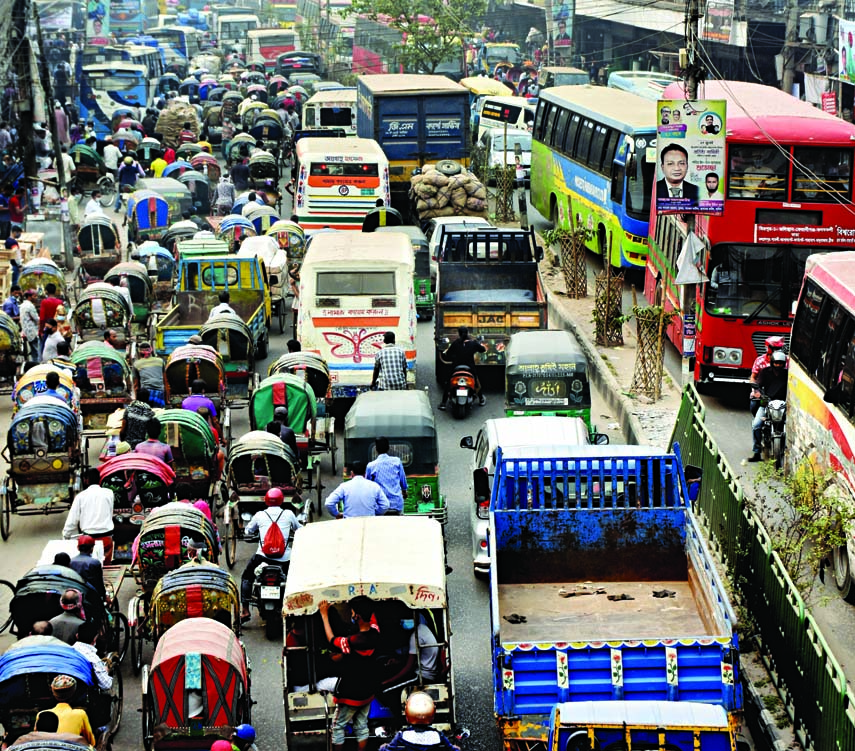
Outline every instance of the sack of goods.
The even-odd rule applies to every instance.
[[[196,108],[189,103],[172,100],[165,109],[161,112],[157,122],[156,135],[160,136],[164,145],[176,149],[180,146],[179,137],[185,123],[190,123],[190,129],[198,136],[201,130]]]
[[[411,178],[410,199],[414,204],[420,220],[446,216],[487,216],[487,196],[485,187],[474,174],[466,170],[457,162],[446,160],[433,165],[424,165],[421,174],[416,174]]]

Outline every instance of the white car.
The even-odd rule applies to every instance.
[[[494,228],[491,222],[482,217],[456,216],[430,218],[424,232],[428,242],[428,247],[430,252],[432,285],[436,288],[438,265],[439,244],[442,234],[442,228],[445,227],[449,231],[459,232],[468,229]]]
[[[474,450],[472,465],[474,494],[470,514],[472,530],[473,562],[475,575],[486,574],[490,568],[488,536],[490,499],[495,468],[496,451],[499,446],[504,450],[511,448],[530,448],[532,454],[544,457],[558,457],[571,455],[573,448],[590,444],[588,427],[581,418],[550,416],[521,416],[486,420],[475,439],[470,435],[461,439],[460,446]]]
[[[483,152],[485,163],[488,169],[488,174],[492,175],[495,169],[503,165],[515,166],[518,158],[523,170],[526,185],[530,178],[532,139],[532,134],[526,130],[507,128],[507,150],[505,146],[505,130],[501,128],[491,128],[484,132],[479,141],[479,147]],[[491,182],[495,179],[490,177]]]

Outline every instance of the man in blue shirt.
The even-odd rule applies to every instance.
[[[378,437],[375,441],[377,457],[367,465],[365,477],[379,485],[385,494],[389,502],[389,509],[386,513],[390,515],[397,515],[403,513],[404,496],[408,488],[407,480],[402,462],[399,458],[389,455],[389,440],[385,437]]]
[[[376,483],[358,474],[355,463],[345,464],[344,475],[348,479],[329,495],[324,506],[333,518],[350,518],[364,516],[383,516],[389,508],[389,502],[382,488]]]
[[[20,312],[19,303],[23,296],[20,286],[15,284],[11,288],[9,297],[4,302],[2,306],[3,311],[17,322],[19,322],[20,316]]]

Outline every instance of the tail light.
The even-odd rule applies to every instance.
[[[265,586],[275,586],[279,585],[281,577],[281,570],[277,567],[268,566],[263,571],[260,578],[261,584]]]
[[[136,513],[142,513],[143,509],[143,505],[140,503],[135,503],[132,508],[133,512]]]
[[[490,503],[489,499],[488,499],[478,501],[477,506],[477,514],[478,518],[483,519],[489,519],[489,511]],[[486,547],[486,542],[482,546]]]

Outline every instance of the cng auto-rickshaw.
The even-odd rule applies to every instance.
[[[431,320],[434,312],[436,281],[436,274],[431,268],[430,252],[427,238],[419,226],[413,225],[400,225],[388,227],[378,227],[374,232],[399,232],[407,235],[412,245],[415,265],[413,277],[416,309],[419,320]]]
[[[519,332],[511,336],[506,348],[505,385],[506,416],[521,416],[553,415],[583,418],[588,427],[593,441],[596,433],[591,421],[591,392],[588,377],[588,364],[586,356],[572,333],[561,330]]]
[[[411,691],[422,690],[429,692],[436,703],[435,729],[449,731],[455,720],[444,546],[441,526],[432,519],[389,516],[368,518],[362,517],[316,523],[302,527],[295,533],[282,610],[286,637],[283,658],[286,741],[289,747],[297,736],[328,734],[334,710],[332,693],[323,689],[335,681],[336,663],[330,657],[331,647],[318,611],[321,600],[330,603],[329,620],[336,635],[346,635],[344,624],[350,625],[349,601],[360,594],[369,597],[374,603],[374,618],[389,650],[407,647],[417,655],[412,673],[406,673],[374,697],[369,716],[369,729],[375,730],[382,725],[404,725],[403,705]],[[380,681],[399,676],[402,666],[393,663],[380,668]]]
[[[431,516],[444,525],[447,519],[447,508],[444,497],[439,493],[438,454],[438,436],[431,404],[425,391],[367,391],[359,395],[345,417],[344,442],[344,464],[356,461],[363,467],[376,457],[375,439],[380,435],[389,439],[391,455],[400,458],[403,464],[408,483],[408,491],[404,501],[404,514]]]

